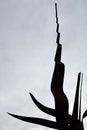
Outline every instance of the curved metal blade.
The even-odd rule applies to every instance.
[[[49,108],[43,105],[30,93],[29,93],[33,101],[38,108],[42,111],[52,116],[56,117],[56,113],[55,109]],[[67,116],[67,120],[64,122],[66,122],[70,123],[72,118],[72,116],[68,114]]]
[[[56,118],[56,113],[54,109],[49,108],[43,105],[39,102],[38,101],[33,95],[34,94],[29,93],[33,101],[38,108],[42,111],[52,116],[55,116]]]
[[[56,129],[61,130],[61,129],[64,130],[68,128],[68,125],[67,125],[63,123],[61,124],[62,123],[58,123],[44,119],[39,118],[29,117],[21,116],[9,113],[8,114],[18,119],[23,121],[32,123],[45,126],[47,127]]]

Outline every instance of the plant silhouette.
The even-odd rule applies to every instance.
[[[68,99],[65,94],[63,90],[63,85],[65,69],[65,65],[61,62],[62,46],[59,42],[60,40],[59,26],[58,22],[57,9],[57,3],[55,3],[56,19],[57,28],[56,30],[57,34],[57,38],[56,42],[57,44],[57,48],[55,57],[54,62],[55,60],[55,65],[52,79],[51,84],[51,91],[54,97],[55,105],[55,109],[49,108],[40,103],[33,95],[32,93],[29,93],[33,101],[38,108],[42,111],[50,115],[55,117],[56,118],[56,122],[48,120],[39,118],[29,117],[22,116],[9,113],[8,114],[14,117],[23,121],[24,121],[41,125],[51,128],[57,129],[60,130],[84,130],[83,121],[83,120],[87,115],[87,109],[84,113],[82,117],[81,116],[81,101],[82,85],[83,75],[80,71],[78,74],[78,77],[77,82],[76,91],[74,103],[72,115],[69,114],[69,104]]]

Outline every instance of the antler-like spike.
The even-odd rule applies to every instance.
[[[55,14],[56,18],[57,29],[56,27],[57,36],[56,43],[58,44],[56,53],[55,57],[55,61],[61,61],[61,56],[62,48],[61,44],[59,44],[60,39],[59,26],[58,20],[57,9],[57,3],[55,3],[55,13],[56,15]]]
[[[58,19],[57,10],[57,3],[55,3],[55,9],[56,19],[56,23],[58,23]]]
[[[33,101],[38,108],[42,111],[52,116],[56,116],[56,113],[54,109],[50,108],[47,107],[43,105],[39,102],[38,102],[34,96],[30,93],[30,95]]]
[[[56,43],[59,44],[60,37],[59,28],[58,18],[57,11],[57,3],[55,3],[55,8],[56,20],[57,27],[56,30],[57,34],[57,38]]]
[[[79,120],[81,121],[81,104],[82,92],[82,86],[83,76],[83,72],[81,75],[81,80],[80,87],[80,91],[79,96],[80,94],[79,105],[79,114],[78,112],[79,116]]]
[[[21,120],[27,122],[36,124],[45,126],[51,128],[58,129],[59,130],[64,129],[62,130],[68,129],[68,125],[64,124],[66,123],[62,123],[62,124],[57,122],[51,121],[44,119],[32,117],[27,117],[13,114],[9,113],[8,112],[9,115]]]
[[[78,74],[77,84],[76,91],[74,104],[73,113],[72,115],[73,119],[77,119],[78,121],[78,116],[79,104],[79,94],[80,84],[81,72]]]

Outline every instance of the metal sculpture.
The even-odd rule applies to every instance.
[[[37,124],[42,125],[47,127],[56,129],[61,130],[84,130],[83,121],[83,120],[87,115],[87,109],[84,113],[82,117],[81,116],[81,99],[82,85],[83,75],[80,71],[80,73],[78,73],[78,76],[76,90],[75,99],[73,109],[72,115],[70,115],[68,111],[69,109],[69,105],[68,100],[63,90],[63,84],[65,68],[65,65],[61,62],[62,46],[59,42],[60,40],[59,26],[58,22],[57,9],[57,3],[55,3],[56,18],[57,30],[56,28],[57,35],[57,39],[56,41],[57,45],[57,49],[55,57],[55,64],[54,71],[51,84],[51,91],[54,97],[55,105],[55,109],[49,108],[43,105],[30,93],[30,95],[33,101],[38,108],[42,111],[50,115],[55,117],[56,118],[56,122],[44,119],[31,117],[27,117],[13,114],[9,113],[8,114],[18,119],[23,121]]]

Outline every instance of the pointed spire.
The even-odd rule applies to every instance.
[[[56,19],[57,29],[56,27],[57,37],[56,41],[57,45],[57,49],[55,57],[55,62],[58,61],[60,62],[61,60],[62,47],[61,44],[59,44],[60,39],[59,26],[57,12],[57,3],[55,3],[55,9]]]
[[[82,86],[83,74],[80,73],[82,72],[78,73],[77,86],[76,91],[74,104],[72,117],[74,118],[72,119],[81,120],[81,100]]]
[[[60,37],[59,28],[58,18],[57,13],[57,3],[55,3],[55,8],[56,20],[57,27],[56,30],[57,34],[57,38],[56,43],[59,44]]]
[[[83,120],[81,118],[81,104],[82,92],[82,84],[83,78],[83,74],[82,72],[81,78],[81,82],[80,85],[81,83],[80,87],[80,91],[79,96],[80,96],[79,103],[79,110],[77,111],[79,111],[78,115],[79,117],[79,121]]]

